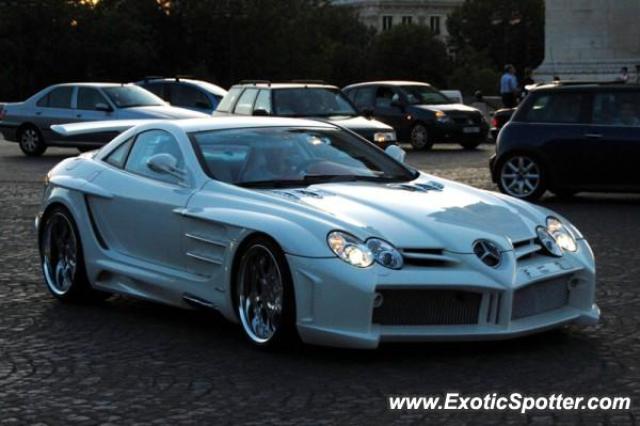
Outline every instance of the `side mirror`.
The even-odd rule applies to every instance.
[[[397,161],[401,163],[405,162],[406,155],[406,151],[405,151],[397,145],[390,145],[385,149],[385,153],[396,160]]]
[[[374,109],[371,107],[365,107],[361,109],[361,113],[364,117],[369,119],[373,118],[374,114]]]
[[[270,114],[267,110],[263,109],[255,109],[253,112],[253,116],[269,116]]]
[[[153,156],[148,159],[146,164],[149,169],[156,173],[163,174],[167,174],[176,178],[177,178],[179,182],[183,181],[185,173],[177,167],[178,161],[175,157],[170,154],[166,153],[161,153]]]
[[[111,112],[113,111],[111,107],[108,104],[104,103],[97,103],[95,106],[95,110],[98,111],[107,112]]]

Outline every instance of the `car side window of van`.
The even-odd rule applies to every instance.
[[[234,111],[236,114],[247,115],[251,115],[253,110],[253,105],[255,100],[257,96],[258,90],[250,88],[246,89],[239,99]]]
[[[594,95],[592,112],[592,123],[598,125],[629,126],[640,126],[640,92],[617,91],[619,92],[609,92],[597,93]]]
[[[242,87],[235,87],[230,89],[226,96],[222,100],[217,107],[217,111],[225,112],[229,112],[234,105],[236,100],[237,100],[243,90]]]
[[[584,104],[587,99],[587,95],[579,92],[568,92],[564,93],[552,93],[542,94],[533,100],[529,105],[524,117],[524,121],[534,123],[559,123],[574,124],[582,122],[583,110]]]
[[[256,99],[254,110],[264,110],[267,114],[271,114],[271,94],[270,90],[260,90],[260,91]]]

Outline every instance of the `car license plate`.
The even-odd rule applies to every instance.
[[[476,126],[472,127],[467,127],[463,128],[463,133],[469,134],[470,133],[480,133],[480,128]]]

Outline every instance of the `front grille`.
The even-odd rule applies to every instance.
[[[559,278],[529,285],[518,290],[514,293],[512,313],[512,319],[518,319],[539,314],[557,309],[567,305],[569,301],[568,281],[566,277]]]
[[[477,324],[482,294],[468,291],[440,290],[435,290],[383,290],[379,292],[383,297],[381,306],[374,309],[373,314],[373,323],[384,325],[454,325]]]
[[[471,115],[465,115],[461,116],[456,116],[452,117],[453,120],[455,124],[462,125],[480,125],[481,123],[481,116]]]

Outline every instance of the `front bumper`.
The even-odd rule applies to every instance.
[[[17,135],[18,126],[16,125],[12,125],[8,124],[0,123],[0,133],[6,141],[16,142],[18,140]]]
[[[365,269],[354,268],[336,258],[307,258],[286,255],[292,271],[295,288],[298,332],[304,342],[321,345],[360,348],[375,348],[382,342],[400,341],[404,342],[470,340],[490,340],[512,338],[553,328],[569,323],[588,325],[598,322],[600,311],[594,302],[595,288],[595,272],[590,249],[584,240],[579,240],[579,251],[559,259],[537,254],[525,259],[516,259],[514,252],[505,252],[506,260],[498,270],[486,267],[473,255],[450,254],[456,258],[455,264],[444,267],[408,267],[395,271],[376,266]],[[460,306],[440,317],[438,323],[418,324],[413,317],[408,323],[398,324],[382,321],[376,310],[384,307],[386,296],[378,307],[380,293],[407,290],[422,292],[449,292],[475,295],[478,301],[472,322],[459,321],[463,316]],[[401,314],[411,311],[420,316],[414,307],[395,311]],[[558,304],[549,299],[557,297],[559,287],[563,298]],[[437,309],[433,303],[425,303],[425,309]],[[557,290],[547,290],[548,283],[552,283]],[[450,324],[442,323],[443,319],[453,319]],[[536,306],[547,307],[536,311]]]
[[[489,132],[489,125],[483,121],[481,122],[470,122],[465,124],[461,124],[453,122],[447,123],[436,123],[433,127],[432,132],[433,139],[437,142],[456,142],[486,140]]]

